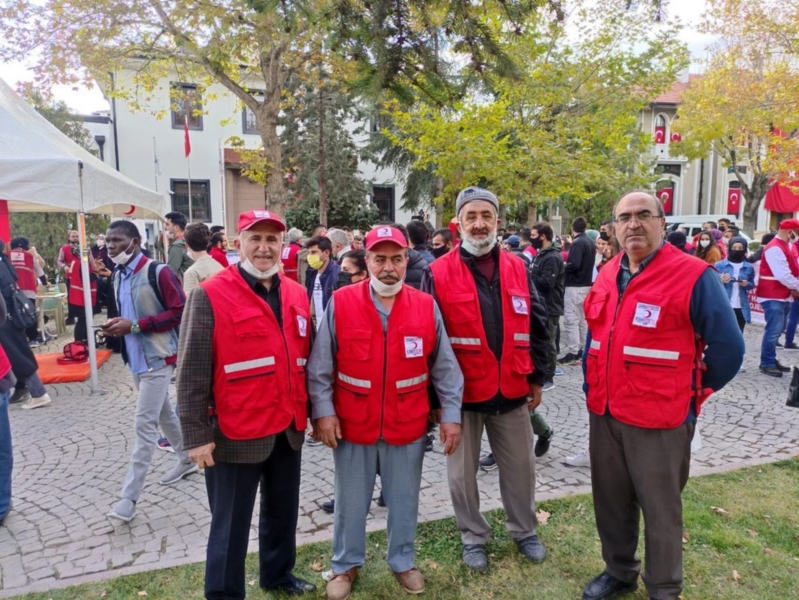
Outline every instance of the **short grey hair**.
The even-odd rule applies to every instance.
[[[346,247],[350,244],[347,234],[343,230],[336,228],[327,230],[326,236],[334,245],[338,244],[342,246],[342,248]]]
[[[302,239],[303,233],[300,229],[296,228],[290,228],[287,233],[289,242],[298,242]]]

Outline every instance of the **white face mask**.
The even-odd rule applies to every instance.
[[[242,268],[248,273],[259,280],[264,280],[271,279],[279,270],[279,262],[276,261],[272,267],[266,271],[262,271],[256,268],[254,264],[248,259],[246,259],[240,262]]]
[[[132,253],[131,248],[133,241],[131,242],[124,252],[122,252],[113,257],[109,255],[109,259],[117,265],[123,265],[127,263],[133,256],[133,251]]]
[[[461,243],[462,246],[466,251],[475,256],[483,256],[491,252],[497,241],[497,233],[495,229],[492,233],[491,231],[486,238],[479,240],[475,240],[471,235],[464,233]]]
[[[699,244],[704,248],[708,247],[710,245],[710,241],[708,240],[700,240]]]
[[[393,284],[386,284],[381,281],[374,275],[370,275],[370,283],[372,288],[379,296],[386,297],[392,297],[399,293],[402,287],[404,281],[400,280]]]

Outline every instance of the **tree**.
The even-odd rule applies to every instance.
[[[46,273],[50,279],[54,278],[58,270],[56,260],[60,249],[67,241],[68,230],[77,229],[77,213],[45,212],[23,212],[10,214],[10,227],[12,238],[25,236],[47,262]],[[67,105],[63,102],[54,100],[53,96],[47,92],[30,85],[24,85],[19,90],[20,94],[44,117],[60,131],[86,150],[93,151],[90,147],[93,142],[91,135],[80,120],[72,114]],[[92,236],[105,232],[109,223],[109,218],[103,215],[86,215],[86,223],[87,235]]]
[[[766,0],[756,3],[748,3],[737,0],[711,0],[702,27],[703,32],[722,37],[712,48],[706,63],[706,73],[684,93],[674,129],[683,139],[673,149],[690,159],[703,158],[713,151],[718,152],[727,167],[733,167],[745,201],[743,230],[750,236],[754,235],[759,207],[769,188],[775,182],[792,182],[799,157],[799,139],[794,134],[799,128],[799,68],[796,63],[799,34],[799,3],[795,0]],[[748,174],[741,173],[740,166],[745,166]]]

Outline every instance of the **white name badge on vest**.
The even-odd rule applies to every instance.
[[[406,336],[404,337],[405,351],[406,358],[423,357],[423,338]]]
[[[290,255],[290,247],[286,246],[288,247],[283,248],[281,256],[282,259],[288,259]]]
[[[307,320],[304,316],[297,315],[297,318],[299,333],[301,337],[307,337]]]
[[[633,320],[633,324],[641,327],[652,328],[656,328],[661,309],[660,306],[639,302],[637,304]]]
[[[528,309],[527,298],[519,296],[512,296],[512,302],[515,313],[517,314],[528,315]]]

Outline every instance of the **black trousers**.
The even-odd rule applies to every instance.
[[[259,463],[230,463],[220,462],[206,470],[206,484],[212,517],[208,543],[205,582],[205,599],[210,600],[243,600],[246,594],[245,579],[245,565],[253,508],[259,484],[261,495],[259,533],[260,586],[266,588],[274,587],[288,582],[288,577],[295,565],[296,553],[296,528],[298,517],[301,464],[301,451],[292,449],[284,432],[275,437],[275,446],[267,459]]]
[[[734,311],[738,325],[740,329],[741,333],[743,333],[746,325],[746,321],[740,308],[736,308]]]

